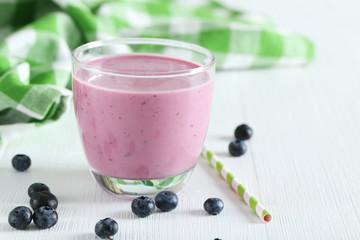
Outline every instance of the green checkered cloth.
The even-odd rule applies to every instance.
[[[236,10],[213,0],[207,1],[191,6],[179,1],[163,0],[118,0],[114,1],[96,0],[0,0],[0,143],[32,127],[56,120],[64,113],[71,97],[71,50],[80,45],[90,41],[123,37],[149,37],[177,39],[201,45],[213,51],[217,58],[217,69],[248,69],[280,66],[303,65],[314,59],[314,45],[304,36],[279,31],[269,17]]]

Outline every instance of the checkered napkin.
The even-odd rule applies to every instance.
[[[302,65],[311,61],[314,56],[314,47],[311,41],[300,35],[286,33],[278,30],[270,18],[233,9],[213,0],[192,6],[179,1],[163,0],[119,0],[115,1],[97,0],[0,0],[0,143],[32,127],[56,120],[60,117],[65,110],[71,96],[71,50],[85,42],[120,37],[151,37],[176,39],[199,44],[213,51],[217,58],[217,69],[247,69],[279,66]]]

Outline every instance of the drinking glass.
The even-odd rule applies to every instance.
[[[215,70],[215,58],[212,52],[198,45],[175,40],[146,38],[124,38],[120,39],[91,42],[77,48],[72,52],[74,106],[81,140],[92,175],[99,185],[108,192],[124,196],[153,195],[164,190],[176,191],[182,187],[191,175],[202,149],[210,116]]]

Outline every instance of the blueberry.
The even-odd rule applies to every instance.
[[[218,215],[223,209],[224,208],[224,204],[222,200],[218,198],[208,198],[204,203],[204,207],[205,211],[212,215]]]
[[[229,145],[229,151],[232,156],[240,156],[244,154],[246,152],[247,148],[247,147],[244,141],[238,140],[234,140],[236,141],[232,141]]]
[[[28,189],[28,193],[29,197],[31,197],[33,193],[38,192],[44,191],[46,192],[50,192],[50,190],[48,186],[42,183],[34,183],[30,185]]]
[[[33,220],[36,226],[42,229],[50,228],[54,226],[57,223],[58,219],[58,215],[56,211],[52,208],[48,206],[42,206],[40,207],[34,211],[33,218]]]
[[[156,197],[155,198],[156,207],[160,209],[161,211],[166,212],[171,211],[177,207],[178,203],[178,199],[177,195],[173,192],[169,191],[161,191],[163,192],[158,193]]]
[[[221,240],[223,239],[217,238],[213,239],[216,240]]]
[[[20,206],[18,207],[17,207],[11,211],[8,217],[8,221],[11,226],[17,229],[25,229],[30,223],[32,219],[32,213],[30,209],[24,206]]]
[[[26,155],[22,154],[16,154],[12,159],[12,165],[17,171],[21,171],[22,172],[26,170],[30,167],[31,163],[31,159]]]
[[[118,231],[118,225],[116,221],[110,218],[106,218],[97,222],[95,226],[95,231],[96,235],[103,239],[107,239],[111,236],[115,235]]]
[[[241,124],[241,125],[237,127],[235,131],[235,135],[236,139],[243,140],[247,140],[251,138],[253,134],[253,131],[251,127],[250,127],[246,124]]]
[[[135,198],[132,202],[131,207],[134,214],[141,218],[146,217],[152,214],[155,208],[155,204],[153,200],[149,197],[143,196],[139,196],[141,197]]]
[[[30,200],[30,204],[33,210],[35,210],[42,206],[48,206],[54,209],[56,209],[58,205],[58,201],[56,197],[56,196],[49,192],[43,191],[39,192],[37,192],[33,193]]]

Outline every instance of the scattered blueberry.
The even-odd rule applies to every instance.
[[[218,198],[208,198],[204,203],[204,207],[205,211],[212,215],[218,215],[223,209],[224,208],[224,204],[222,200]]]
[[[17,207],[11,211],[8,217],[8,221],[11,226],[17,229],[25,229],[30,223],[32,219],[32,213],[30,209],[24,206],[20,206],[18,207]]]
[[[234,140],[236,141],[232,141],[229,145],[229,151],[232,156],[240,156],[244,154],[246,152],[247,148],[247,147],[244,141],[238,140]]]
[[[30,185],[28,189],[28,193],[29,197],[31,197],[33,193],[38,192],[44,191],[46,192],[50,192],[50,190],[48,186],[42,183],[34,183]]]
[[[250,139],[253,134],[253,131],[251,127],[250,127],[246,124],[241,124],[241,125],[237,127],[235,131],[235,135],[236,139],[242,140],[246,140]]]
[[[50,228],[54,226],[57,223],[58,219],[58,215],[56,211],[52,208],[48,206],[42,206],[40,207],[34,211],[33,218],[33,220],[36,226],[42,229]]]
[[[177,195],[173,192],[169,191],[162,191],[156,195],[155,200],[156,207],[160,209],[161,211],[166,212],[171,211],[177,207],[178,203],[178,199]]]
[[[139,196],[141,197],[135,198],[132,202],[131,207],[134,214],[141,218],[146,217],[152,214],[155,208],[155,204],[153,200],[149,197],[143,196]]]
[[[95,226],[95,231],[96,235],[103,239],[107,239],[112,236],[116,234],[118,231],[118,225],[116,221],[110,218],[106,218],[97,222]]]
[[[43,191],[41,192],[37,192],[33,193],[30,200],[30,204],[33,210],[35,210],[42,206],[48,206],[54,209],[56,209],[58,205],[58,201],[56,197],[56,196],[49,192]]]
[[[22,154],[16,154],[12,159],[12,164],[14,168],[18,171],[22,171],[21,172],[26,170],[30,167],[31,163],[31,159],[26,155]]]

